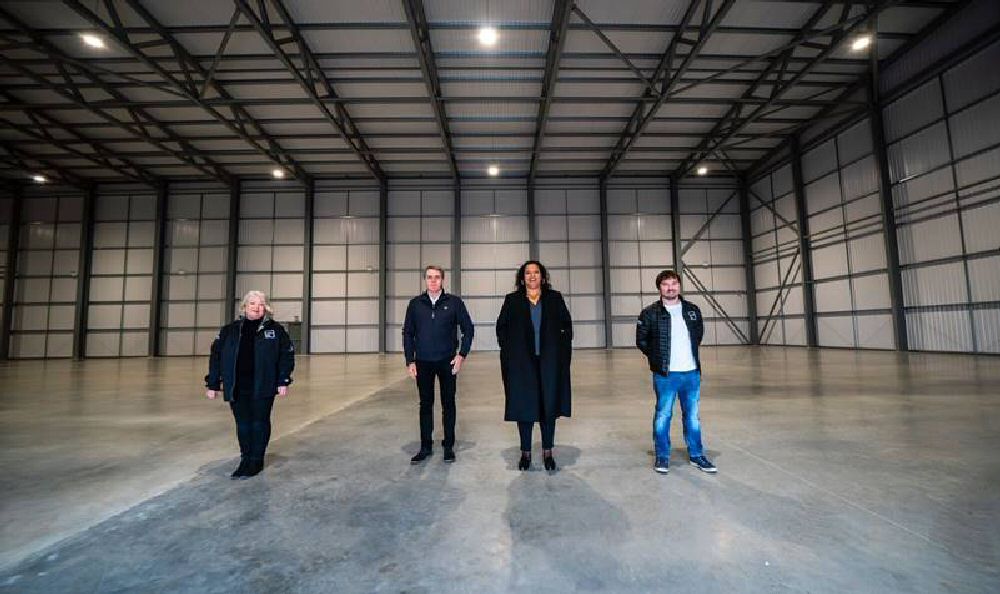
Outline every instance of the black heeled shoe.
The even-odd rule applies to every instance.
[[[245,458],[241,458],[241,460],[237,468],[233,472],[230,476],[231,479],[235,480],[239,479],[243,477],[249,465],[249,460]]]
[[[522,453],[518,466],[519,471],[526,471],[530,469],[531,462],[531,458],[529,453]]]
[[[546,471],[555,471],[557,468],[556,464],[552,455],[543,456],[544,467]]]

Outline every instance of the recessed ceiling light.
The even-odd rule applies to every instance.
[[[478,39],[483,45],[492,46],[496,43],[498,36],[497,30],[492,27],[480,27],[478,34]]]
[[[708,167],[702,166],[697,168],[696,173],[701,176],[707,175],[708,171]]]
[[[496,165],[492,165],[488,166],[487,171],[488,175],[492,177],[495,177],[499,175],[500,171],[499,167]]]
[[[92,48],[97,49],[104,49],[106,46],[104,40],[100,36],[90,33],[80,33],[80,38],[84,44]]]
[[[43,175],[37,174],[31,175],[31,179],[35,182],[40,184],[45,183],[49,180]]]
[[[285,176],[285,172],[283,169],[279,168],[274,168],[271,172],[273,178],[278,179],[283,179]]]
[[[862,51],[869,47],[872,38],[868,35],[863,35],[855,39],[852,44],[852,50],[857,51]]]

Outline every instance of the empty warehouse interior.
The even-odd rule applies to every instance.
[[[0,0],[0,589],[15,592],[578,592],[997,592],[1000,586],[1000,114],[1000,3],[993,0],[408,0]],[[572,416],[559,420],[553,451],[559,470],[543,470],[539,441],[532,469],[521,471],[518,432],[505,405],[507,353],[498,317],[523,263],[541,261],[572,316]],[[276,398],[263,472],[228,480],[242,456],[229,406],[212,391],[210,355],[253,291],[261,291],[295,350],[294,383]],[[424,293],[428,265],[441,267],[446,293],[461,297],[476,330],[457,380],[456,463],[446,464],[439,446],[422,462],[418,386],[408,375],[403,339],[413,298]],[[667,302],[657,275],[669,268],[678,274],[684,300],[700,312],[700,417],[705,453],[719,472],[701,472],[678,408],[668,474],[652,428],[659,381],[636,344],[642,308]],[[434,402],[435,440],[442,432],[441,400]]]

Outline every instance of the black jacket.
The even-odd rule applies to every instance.
[[[242,324],[256,324],[254,348],[254,382],[253,397],[257,399],[270,398],[275,395],[279,386],[289,386],[292,382],[291,374],[294,368],[294,347],[286,331],[280,324],[269,318],[254,322],[243,317],[221,328],[211,347],[209,371],[205,378],[206,388],[213,390],[224,389],[224,397],[226,401],[235,400],[236,394],[232,391],[236,383],[238,352]]]
[[[474,326],[462,298],[442,292],[436,303],[432,303],[426,292],[411,299],[408,305],[402,330],[404,352],[407,365],[416,361],[438,361],[453,358],[457,349],[462,357],[467,357],[471,347],[474,335]],[[462,337],[460,346],[455,328],[460,328]]]
[[[531,319],[529,302],[525,293],[520,291],[507,294],[496,324],[496,330],[500,351],[501,373],[505,391],[505,421],[539,421],[542,405],[548,419],[571,416],[572,393],[570,375],[573,331],[571,317],[560,291],[542,290],[541,302],[540,354],[536,368],[534,330]]]
[[[669,373],[671,341],[671,322],[670,315],[659,298],[657,301],[645,307],[639,315],[636,330],[636,346],[646,355],[650,370],[655,373],[665,374]],[[703,319],[700,309],[691,302],[682,299],[682,314],[689,333],[694,358],[699,372],[701,368],[699,353],[699,349],[704,333]]]

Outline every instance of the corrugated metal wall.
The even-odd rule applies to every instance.
[[[226,276],[229,254],[230,197],[228,189],[212,184],[176,184],[169,187],[164,243],[160,328],[160,352],[165,355],[208,354],[213,339],[222,323],[231,319],[233,296],[225,296]]]
[[[870,120],[866,119],[802,155],[803,177],[813,271],[817,334],[817,345],[822,346],[864,348],[894,348],[890,298],[888,286],[877,164],[873,152]]]
[[[800,257],[791,165],[784,165],[751,183],[749,189],[751,217],[751,240],[758,330],[761,344],[788,345],[806,345],[806,339],[802,293],[802,261]]]
[[[746,276],[740,210],[739,187],[731,183],[713,187],[692,183],[681,183],[678,196],[681,247],[684,270],[684,296],[701,307],[706,324],[703,344],[748,344],[749,326],[747,307]]]
[[[25,193],[20,222],[20,231],[15,282],[9,356],[13,358],[70,357],[73,353],[73,334],[80,256],[82,245],[82,220],[84,209],[84,198],[78,191],[53,189],[32,188]]]
[[[149,354],[148,334],[154,262],[154,247],[156,208],[156,193],[148,187],[110,186],[99,188],[95,203],[92,257],[87,322],[86,355],[92,357],[145,356]],[[206,327],[222,320],[217,307],[213,317],[203,320]],[[175,265],[181,258],[179,249],[174,252]],[[196,248],[186,248],[194,255]]]
[[[313,259],[310,323],[310,351],[317,353],[372,352],[379,350],[379,316],[380,224],[380,191],[369,184],[359,185],[317,180],[314,190],[312,239]],[[301,292],[302,284],[300,279],[297,287]],[[301,268],[301,259],[294,262]]]
[[[916,350],[976,352],[1000,352],[1000,237],[996,231],[1000,226],[1000,68],[1000,43],[996,43],[932,79],[887,106],[884,112],[890,176],[898,226],[899,249],[909,347]]]
[[[670,189],[667,181],[613,180],[607,190],[609,261],[611,281],[609,291],[613,324],[613,347],[634,347],[636,317],[644,306],[658,298],[655,277],[663,269],[673,267],[673,258]]]

